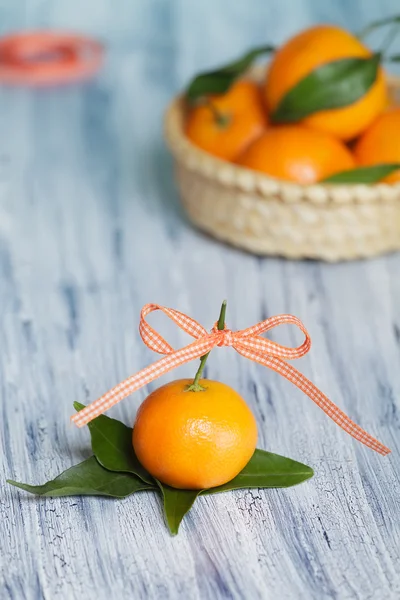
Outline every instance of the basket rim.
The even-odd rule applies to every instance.
[[[173,98],[166,110],[164,117],[164,134],[168,147],[179,164],[226,188],[238,188],[245,192],[256,192],[261,198],[268,199],[273,194],[285,201],[303,200],[319,204],[327,201],[341,203],[368,203],[380,201],[384,198],[400,201],[400,183],[390,184],[381,182],[370,184],[361,183],[353,184],[318,183],[304,185],[279,179],[235,164],[219,158],[195,146],[186,136],[184,130],[185,103],[183,95],[179,94]],[[387,77],[390,89],[400,89],[400,77],[391,75]],[[254,71],[259,78],[260,69],[256,69],[249,74],[254,78]]]

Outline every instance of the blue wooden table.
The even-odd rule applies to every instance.
[[[223,598],[388,600],[400,598],[400,482],[399,478],[400,390],[400,255],[340,265],[255,258],[220,244],[193,230],[183,218],[172,177],[171,162],[161,139],[162,115],[167,102],[195,71],[220,63],[255,44],[280,41],[297,29],[316,21],[331,21],[357,29],[371,19],[396,12],[396,0],[321,3],[316,0],[245,1],[119,0],[1,1],[0,26],[2,34],[24,28],[50,27],[82,31],[102,39],[107,47],[107,63],[96,83],[37,91],[0,88],[0,467],[0,597],[5,600],[158,598],[207,599]],[[150,301],[181,309],[208,327],[216,320],[222,298],[228,298],[227,324],[241,329],[273,314],[291,312],[302,318],[314,339],[312,352],[297,366],[361,425],[391,447],[393,454],[383,459],[357,443],[333,424],[311,401],[276,374],[243,359],[228,349],[213,351],[206,374],[234,386],[248,401],[259,422],[259,446],[307,463],[315,469],[314,479],[288,490],[243,491],[201,498],[182,524],[179,537],[171,538],[163,524],[160,504],[155,495],[135,495],[122,501],[87,498],[39,499],[5,485],[5,477],[40,484],[90,454],[88,433],[69,424],[73,400],[87,402],[156,358],[141,342],[136,329],[141,306]],[[112,410],[111,414],[131,425],[136,409],[155,382]],[[187,343],[183,333],[161,320],[153,319],[176,348]],[[299,339],[291,329],[283,329],[273,338],[293,346]],[[192,375],[194,363],[163,379]]]

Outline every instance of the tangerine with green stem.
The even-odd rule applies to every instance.
[[[140,406],[133,429],[133,446],[138,459],[151,475],[163,483],[175,488],[188,489],[205,489],[222,485],[233,479],[247,464],[255,451],[257,439],[257,426],[255,418],[249,407],[240,395],[230,387],[220,382],[200,379],[208,354],[202,357],[200,366],[194,380],[186,379],[171,382],[153,391]],[[218,328],[223,330],[226,305],[224,301],[221,310]]]
[[[255,139],[261,134],[267,123],[267,119],[258,84],[248,80],[239,80],[224,94],[206,96],[201,103],[189,108],[185,125],[185,131],[188,138],[199,148],[224,160],[232,160],[240,153]]]

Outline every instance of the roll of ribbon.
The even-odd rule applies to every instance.
[[[71,34],[41,31],[18,33],[0,38],[0,83],[19,85],[40,86],[65,83],[87,79],[94,75],[101,66],[103,58],[103,48],[101,44],[94,40],[83,36]]]

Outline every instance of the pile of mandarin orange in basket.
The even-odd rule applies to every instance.
[[[254,50],[235,62],[220,69],[199,75],[191,83],[186,94],[185,132],[190,141],[199,148],[219,158],[273,177],[303,184],[312,184],[317,182],[350,183],[400,182],[400,107],[394,101],[384,63],[400,61],[400,55],[388,56],[388,47],[383,51],[375,51],[367,46],[362,35],[357,36],[336,26],[318,25],[301,32],[276,49],[268,46]],[[262,75],[255,77],[248,69],[256,57],[267,53],[271,55],[268,68],[257,71]],[[393,28],[400,28],[400,19],[394,18],[374,23],[364,33],[369,34],[375,29],[389,29],[392,38]]]

